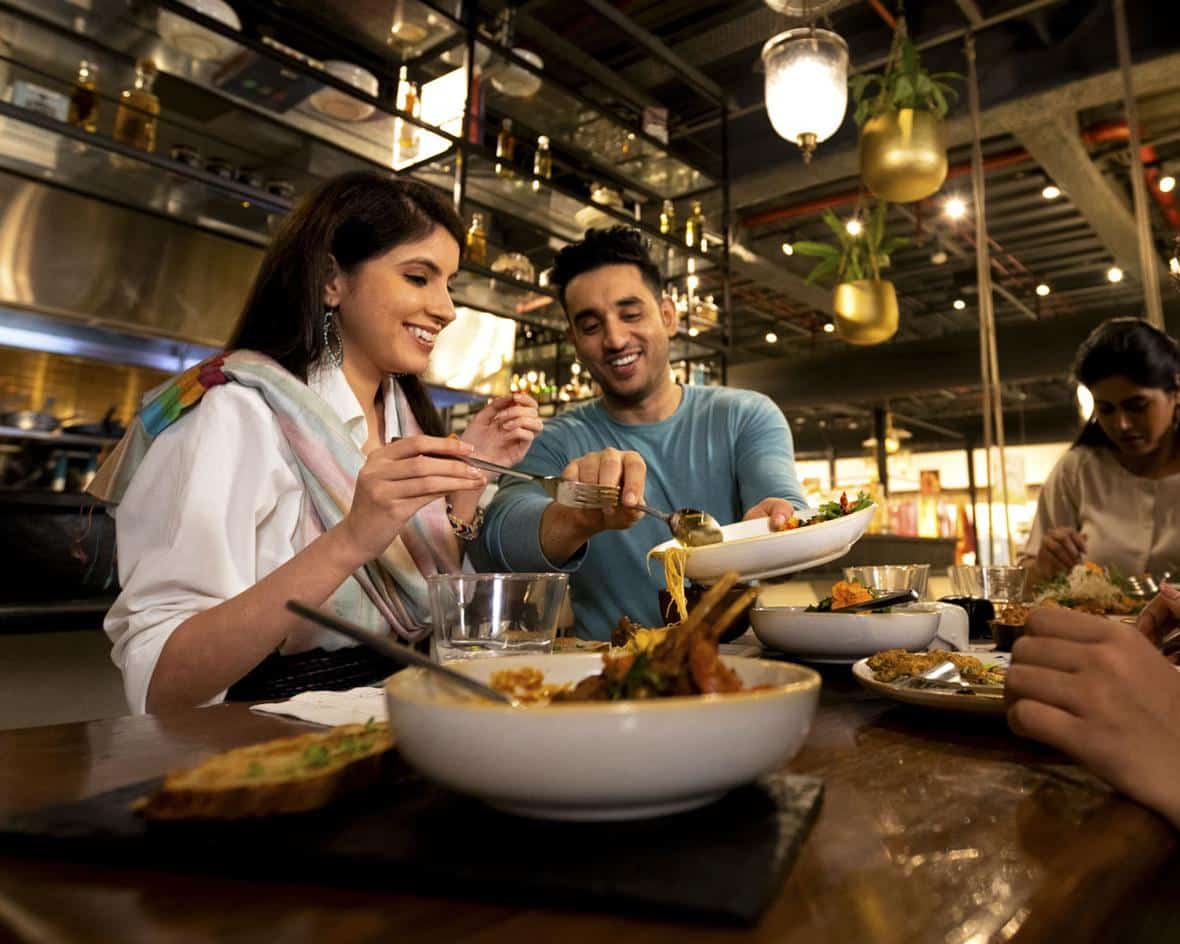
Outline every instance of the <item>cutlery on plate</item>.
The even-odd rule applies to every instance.
[[[830,613],[845,613],[876,610],[894,606],[898,606],[917,602],[918,598],[917,592],[911,588],[903,591],[892,592],[879,597],[838,608],[831,608]]]

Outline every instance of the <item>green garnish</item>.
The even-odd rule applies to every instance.
[[[310,767],[320,767],[325,766],[331,762],[331,754],[329,750],[325,745],[319,744],[315,744],[306,748],[303,754],[303,760]]]
[[[247,768],[246,773],[247,777],[260,777],[265,773],[265,769],[261,763],[255,761],[250,763]]]
[[[641,689],[645,689],[652,694],[660,693],[666,685],[663,678],[651,670],[649,654],[644,651],[637,654],[626,674],[621,678],[616,680],[608,679],[608,691],[610,700],[628,700],[634,698]]]

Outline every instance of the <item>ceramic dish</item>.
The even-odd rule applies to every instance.
[[[945,711],[1003,716],[1006,712],[1006,704],[1001,692],[967,695],[950,690],[903,688],[894,683],[878,682],[867,665],[867,658],[853,664],[852,670],[859,683],[868,690],[887,698],[908,704]],[[1010,665],[1010,659],[1006,653],[973,653],[987,665]]]
[[[817,524],[788,531],[774,532],[769,531],[769,519],[761,518],[722,526],[723,543],[691,549],[686,562],[686,577],[705,584],[714,581],[727,571],[736,570],[742,580],[761,579],[791,573],[840,558],[864,534],[876,509],[876,505],[870,505],[861,511]],[[659,557],[676,542],[669,540],[652,549],[652,557]],[[811,511],[801,511],[800,517],[809,517]]]
[[[498,808],[524,816],[567,820],[616,820],[662,815],[692,809],[717,799],[728,790],[781,767],[797,753],[810,729],[821,683],[817,673],[802,666],[741,657],[723,657],[747,686],[768,685],[768,689],[725,695],[687,696],[635,701],[571,703],[517,709],[471,698],[415,668],[396,673],[385,685],[389,715],[402,756],[422,774],[454,790],[477,797]],[[449,663],[452,667],[487,682],[494,671],[532,666],[542,669],[547,683],[572,683],[602,670],[602,658],[594,653],[516,656]]]
[[[968,620],[966,612],[953,604],[929,603],[896,608],[891,613],[873,614],[810,612],[801,607],[773,607],[755,606],[750,612],[750,621],[755,634],[764,646],[807,661],[840,662],[850,663],[886,649],[901,648],[911,651],[923,650],[929,647],[963,650],[968,646]]]
[[[376,111],[373,105],[350,96],[334,87],[325,87],[308,97],[308,104],[318,112],[340,121],[355,122],[365,120]],[[322,63],[326,72],[371,96],[378,95],[379,83],[377,77],[370,72],[354,64],[337,60],[330,60]]]
[[[157,27],[162,40],[197,61],[222,62],[234,54],[240,47],[230,39],[207,29],[177,14],[165,9],[159,9]],[[241,31],[241,22],[233,8],[222,0],[179,0],[183,5],[236,31]]]

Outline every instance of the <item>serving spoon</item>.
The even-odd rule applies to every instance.
[[[377,635],[357,625],[339,618],[334,615],[294,600],[288,600],[286,604],[287,609],[303,618],[348,637],[405,666],[424,669],[483,698],[512,707],[521,707],[521,703],[512,697],[462,673],[438,664],[409,647],[391,642],[388,638]]]
[[[698,547],[721,543],[724,538],[719,524],[712,516],[705,512],[690,508],[681,508],[670,514],[643,504],[636,504],[628,507],[665,521],[675,538],[685,547]]]

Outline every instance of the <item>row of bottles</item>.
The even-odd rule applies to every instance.
[[[114,136],[119,142],[153,153],[156,146],[157,119],[160,113],[159,99],[152,90],[157,73],[156,64],[148,58],[137,61],[133,84],[121,92],[115,119]],[[82,60],[69,100],[68,122],[90,133],[97,133],[101,109],[101,102],[97,82],[98,66],[89,60]]]
[[[683,234],[685,245],[690,248],[698,249],[702,252],[707,252],[708,248],[705,232],[706,220],[700,200],[694,200],[691,205],[691,212],[689,217],[685,222]],[[659,219],[659,231],[665,236],[674,236],[677,229],[676,211],[673,201],[665,199],[663,203]]]
[[[513,132],[513,123],[511,119],[504,118],[497,136],[495,153],[496,161],[494,168],[495,174],[502,179],[511,180],[517,176],[514,164],[517,142]],[[542,180],[550,180],[552,176],[552,155],[548,136],[542,135],[537,138],[537,145],[534,153],[532,175],[532,187],[535,191],[540,189]]]

